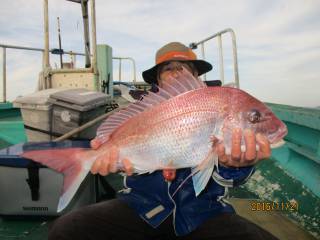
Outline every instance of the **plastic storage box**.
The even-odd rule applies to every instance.
[[[49,101],[52,105],[52,131],[55,136],[62,135],[92,120],[105,113],[107,103],[110,104],[112,98],[108,95],[103,93],[90,91],[85,89],[71,89],[51,94]],[[97,128],[101,123],[101,121],[94,125],[74,136],[79,139],[91,139],[95,137]]]
[[[8,148],[0,150],[0,215],[14,215],[57,216],[85,205],[91,204],[96,202],[96,197],[94,176],[90,172],[81,185],[73,199],[64,211],[58,213],[57,208],[63,184],[63,175],[53,170],[32,161],[19,156],[22,152],[28,149],[36,150],[55,148],[70,148],[74,147],[89,148],[89,141],[83,141],[79,142],[71,141],[63,141],[65,142],[31,143],[14,145]]]
[[[18,97],[13,103],[13,106],[21,109],[21,112],[25,127],[27,137],[29,141],[36,142],[43,141],[47,141],[51,140],[51,113],[52,107],[48,100],[51,94],[66,90],[61,88],[59,89],[48,89],[36,92],[22,97]]]

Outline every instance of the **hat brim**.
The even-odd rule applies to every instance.
[[[144,81],[150,84],[155,83],[153,84],[157,84],[157,71],[160,65],[161,65],[166,62],[164,62],[159,64],[158,64],[151,68],[143,72],[142,73],[142,74]],[[189,62],[193,63],[198,72],[198,74],[199,76],[211,70],[212,70],[212,66],[210,63],[203,60],[189,60],[184,62]],[[179,60],[179,61],[183,62],[183,60]],[[171,59],[170,61],[172,61]],[[169,62],[168,60],[167,62]]]

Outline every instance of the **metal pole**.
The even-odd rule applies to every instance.
[[[2,69],[3,73],[3,102],[6,102],[6,48],[2,48],[3,50],[3,71]]]
[[[198,45],[203,43],[209,40],[221,35],[225,33],[230,32],[232,40],[233,57],[234,65],[233,63],[234,71],[234,80],[237,87],[240,88],[239,80],[238,61],[237,56],[237,52],[236,39],[234,31],[230,28],[228,28],[226,29],[221,31],[201,41],[195,43],[191,43],[189,46],[193,49],[196,49]]]
[[[132,62],[133,64],[133,70],[134,72],[133,75],[134,73],[133,82],[136,83],[136,68],[135,63],[133,59],[129,58]]]
[[[0,47],[12,49],[18,49],[25,50],[36,51],[43,52],[46,50],[39,48],[34,48],[21,46],[9,45],[4,44],[0,44]],[[68,54],[71,55],[69,54],[76,55],[85,56],[85,54],[84,53],[80,53],[71,51],[64,51],[64,54]],[[49,52],[53,52],[53,50],[49,50]]]
[[[121,78],[122,64],[122,60],[120,57],[119,62],[119,82],[121,82]]]
[[[201,43],[201,47],[202,59],[205,60],[205,54],[204,43]],[[204,75],[204,81],[206,81],[207,80],[206,75],[205,73]]]
[[[204,43],[201,43],[201,47],[202,59],[205,60],[205,54]]]
[[[97,69],[97,60],[96,62],[97,54],[97,49],[96,32],[96,23],[95,6],[95,0],[91,0],[91,14],[92,22],[91,20],[92,36],[92,50],[93,54],[92,59],[92,65],[94,74],[98,74]]]
[[[120,61],[124,60],[128,60],[132,62],[133,70],[133,82],[136,83],[136,64],[134,59],[130,57],[112,57],[113,60],[119,60],[119,69],[121,72],[122,68],[121,70],[121,65]],[[120,77],[121,80],[121,75],[119,75]]]
[[[59,48],[60,52],[59,54],[60,56],[60,65],[61,69],[63,68],[63,64],[62,53],[61,38],[60,25],[60,21],[59,17],[57,17],[58,33]]]
[[[76,68],[76,55],[71,52],[70,56],[72,64],[73,64],[73,68]]]
[[[91,67],[90,52],[90,44],[89,29],[88,12],[88,7],[87,0],[81,0],[82,15],[83,19],[84,33],[85,51],[85,67],[87,68]]]
[[[44,62],[43,60],[45,68],[50,66],[49,57],[49,28],[48,11],[48,0],[44,0]]]
[[[234,66],[234,75],[235,81],[237,88],[240,88],[239,80],[238,65],[237,52],[236,39],[234,31],[231,28],[229,31],[231,35],[232,41],[233,50]]]
[[[230,28],[228,28],[223,30],[219,32],[218,32],[207,38],[201,41],[194,43],[191,44],[193,48],[195,48],[200,44],[205,42],[218,36],[219,35],[221,35],[228,32],[232,32],[234,31]]]
[[[221,35],[218,35],[217,41],[218,39],[219,55],[219,62],[220,70],[219,68],[220,75],[220,79],[223,85],[224,83],[224,65],[223,56],[222,41]]]

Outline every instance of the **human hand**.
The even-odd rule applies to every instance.
[[[126,159],[123,159],[120,164],[123,167],[119,168],[119,151],[118,147],[114,146],[113,146],[106,152],[95,160],[91,168],[91,173],[94,174],[100,173],[98,174],[105,176],[109,174],[110,173],[114,173],[120,170],[122,170],[129,176],[133,174],[133,167],[130,160]],[[102,144],[99,140],[95,139],[94,139],[90,142],[92,149],[97,150]]]
[[[271,156],[271,149],[270,144],[266,136],[260,134],[256,134],[250,129],[244,130],[245,148],[246,148],[245,152],[241,152],[241,143],[242,133],[241,129],[234,129],[232,133],[232,137],[231,154],[229,155],[225,153],[225,148],[223,143],[218,144],[217,148],[217,152],[219,159],[219,163],[224,166],[229,167],[242,167],[254,165],[256,163]],[[256,151],[256,143],[260,147]]]
[[[119,149],[116,147],[110,148],[110,152],[96,159],[91,168],[91,172],[94,174],[99,173],[99,174],[104,176],[110,173],[111,172],[113,173],[117,171],[117,163],[119,156]],[[163,169],[163,176],[166,181],[172,181],[175,179],[176,175],[176,170],[174,169]],[[123,162],[124,169],[126,173],[128,176],[132,175],[132,171],[133,171],[131,162],[127,159],[124,159]],[[99,139],[95,138],[90,143],[92,149],[97,150],[102,144],[102,143]]]

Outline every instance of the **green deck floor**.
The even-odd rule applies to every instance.
[[[230,196],[245,199],[258,199],[263,202],[278,203],[283,203],[294,202],[298,204],[298,210],[291,211],[289,210],[281,210],[280,212],[295,222],[312,235],[320,239],[320,199],[313,193],[309,190],[299,181],[292,177],[273,159],[269,159],[261,162],[258,165],[255,172],[248,182],[238,188],[234,188],[230,193]]]
[[[19,143],[24,142],[27,140],[24,129],[23,121],[22,120],[20,110],[16,108],[12,108],[12,104],[10,103],[0,103],[0,149]]]
[[[19,219],[21,220],[11,219],[11,220],[0,218],[0,239],[3,240],[16,240],[20,239],[29,240],[42,240],[47,239],[48,220],[41,220]]]

